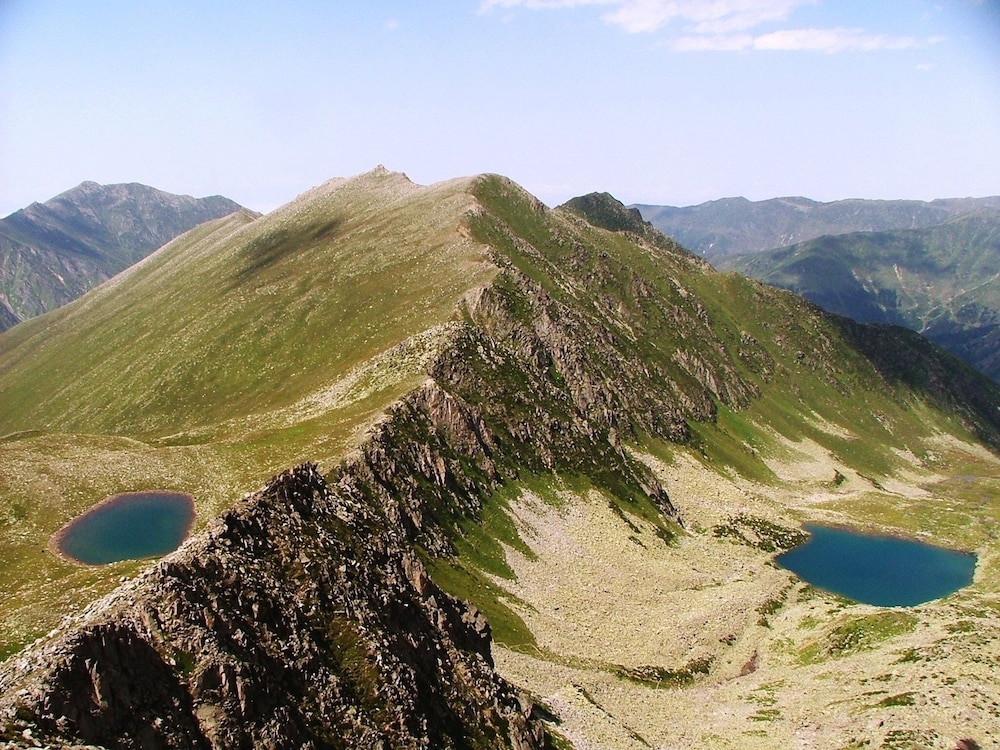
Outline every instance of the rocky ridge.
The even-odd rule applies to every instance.
[[[726,317],[727,307],[702,295],[711,271],[704,262],[652,232],[605,196],[551,212],[507,180],[480,178],[467,231],[487,249],[498,273],[465,296],[441,352],[427,369],[427,379],[392,405],[324,480],[311,464],[287,472],[222,516],[180,551],[0,669],[0,737],[21,744],[87,742],[109,746],[298,747],[540,747],[544,739],[529,705],[492,671],[489,627],[477,609],[441,592],[425,571],[462,542],[463,522],[479,523],[501,489],[532,473],[584,477],[621,515],[642,509],[661,539],[677,535],[682,518],[650,468],[624,447],[647,438],[689,441],[698,423],[751,404],[771,380],[804,373],[838,393],[865,389],[877,370],[838,358],[838,325],[795,299],[740,280],[713,293],[729,303],[766,305],[770,318],[748,331]]]
[[[0,681],[0,737],[19,746],[85,743],[115,748],[140,747],[493,747],[538,748],[543,742],[539,723],[531,718],[531,706],[492,671],[489,624],[475,608],[443,593],[429,578],[415,553],[371,505],[326,484],[314,465],[307,464],[285,472],[214,521],[208,531],[190,540],[178,551],[91,608],[40,647],[6,663]]]
[[[349,746],[411,746],[421,737],[442,748],[459,736],[470,746],[535,747],[541,742],[540,726],[491,669],[489,625],[480,613],[441,592],[428,578],[414,549],[449,557],[460,520],[477,517],[489,495],[524,472],[582,473],[616,497],[653,508],[668,539],[682,519],[651,470],[624,450],[621,440],[648,433],[679,441],[687,436],[685,419],[710,417],[713,392],[725,400],[742,401],[752,392],[734,373],[727,385],[709,366],[694,367],[692,383],[677,384],[665,369],[651,370],[600,319],[592,320],[497,254],[505,271],[465,302],[464,317],[424,384],[392,406],[359,447],[329,474],[330,491],[313,465],[291,470],[214,522],[210,530],[39,646],[5,664],[0,680],[6,737],[88,742],[117,747],[239,747],[253,737],[277,746],[337,746],[338,737],[350,737]],[[639,282],[636,295],[656,296]],[[621,379],[621,371],[636,371],[637,378]]]

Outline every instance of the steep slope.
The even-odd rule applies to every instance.
[[[85,182],[41,204],[35,203],[0,220],[0,297],[19,319],[26,319],[69,302],[198,224],[227,215],[241,209],[234,201],[218,196],[197,199],[168,193],[138,184],[101,185],[93,182]],[[0,331],[10,327],[9,321],[0,317]]]
[[[114,747],[438,747],[442,748],[541,747],[540,725],[529,726],[530,704],[522,706],[513,690],[493,674],[488,623],[475,609],[448,596],[429,580],[421,564],[372,509],[344,494],[333,495],[312,465],[284,473],[215,521],[207,534],[111,596],[66,633],[20,661],[0,679],[4,725],[20,725],[26,716],[37,717],[26,736],[37,742],[67,738]]]
[[[907,200],[887,201],[854,199],[823,203],[799,197],[751,201],[744,198],[727,198],[687,207],[637,205],[643,217],[658,229],[698,254],[716,261],[728,256],[760,252],[803,242],[826,235],[922,228],[938,224],[959,215],[1000,208],[1000,197],[953,199],[941,199],[928,202]]]
[[[19,322],[19,318],[5,301],[0,298],[0,331],[5,330],[15,325]]]
[[[827,237],[765,253],[727,259],[719,266],[735,269],[773,285],[797,292],[828,310],[862,321],[904,325],[921,333],[995,379],[1000,377],[1000,226],[1000,212],[978,212],[925,229],[890,232],[860,233]]]
[[[346,187],[333,181],[259,221],[244,212],[200,227],[105,285],[98,293],[12,333],[0,359],[3,398],[14,407],[3,415],[0,430],[34,429],[164,435],[290,405],[310,393],[333,372],[343,373],[403,340],[451,317],[455,304],[468,289],[491,276],[477,248],[457,234],[455,213],[467,199],[455,185],[420,191],[402,176],[375,174]],[[420,233],[421,245],[404,245],[408,233]],[[30,394],[49,393],[40,401]]]
[[[41,735],[105,743],[105,735],[58,722],[60,705],[115,725],[123,707],[101,704],[103,674],[131,685],[99,642],[112,628],[157,663],[165,693],[136,700],[177,704],[177,724],[213,746],[234,746],[241,715],[256,729],[262,673],[281,675],[261,706],[283,706],[294,737],[322,744],[345,715],[359,715],[359,735],[406,747],[415,734],[385,734],[383,716],[412,716],[401,692],[449,696],[450,715],[484,712],[481,733],[473,717],[449,725],[472,746],[537,741],[537,723],[487,667],[492,657],[503,675],[548,705],[549,730],[584,746],[700,745],[837,747],[1000,731],[989,706],[1000,694],[990,677],[1000,576],[994,539],[1000,508],[984,496],[1000,476],[997,459],[976,439],[1000,445],[997,386],[908,331],[858,327],[795,296],[736,275],[723,275],[647,226],[610,196],[588,196],[552,211],[504,177],[486,176],[421,187],[382,169],[322,186],[266,218],[234,217],[200,228],[79,301],[0,335],[0,398],[25,405],[0,416],[0,498],[4,514],[3,630],[9,650],[40,639],[0,667],[4,740]],[[773,550],[793,543],[803,519],[863,525],[977,550],[983,562],[971,589],[898,620],[811,590],[771,563]],[[155,486],[194,493],[202,531],[170,558],[48,635],[47,629],[149,563],[80,570],[38,552],[49,532],[106,493]],[[330,695],[331,724],[311,724],[315,710],[289,687],[326,670],[345,686],[381,674],[394,688],[371,704],[363,693]],[[279,501],[288,478],[226,512],[243,488],[305,458],[324,462],[325,482],[307,468],[293,473],[320,502]],[[237,637],[209,635],[195,617],[207,599]],[[342,641],[314,647],[329,622],[342,633],[364,626],[359,650]],[[237,597],[229,565],[195,565],[201,558],[246,567],[251,596]],[[486,614],[497,642],[491,650],[473,608],[436,594],[432,582]],[[449,655],[429,671],[406,672],[428,647]],[[392,616],[351,604],[361,582]],[[479,676],[450,693],[437,688],[470,670]],[[404,650],[399,632],[427,637],[427,647]],[[858,649],[835,649],[844,632],[861,634]],[[203,661],[184,658],[202,640],[214,644]],[[126,612],[162,611],[155,628]],[[874,700],[871,680],[899,691]],[[307,581],[330,579],[332,588],[316,596]],[[289,654],[277,656],[271,639],[294,642]],[[254,555],[223,548],[245,538]],[[523,726],[519,741],[493,728]]]

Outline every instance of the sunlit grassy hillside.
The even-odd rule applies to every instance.
[[[0,432],[37,429],[160,437],[288,405],[404,339],[449,319],[464,292],[492,276],[481,249],[459,235],[457,220],[469,201],[461,182],[421,190],[400,176],[374,174],[347,184],[328,183],[258,221],[243,213],[202,227],[186,235],[79,302],[17,329],[4,339],[0,363],[0,398],[9,406],[0,417]]]
[[[776,250],[720,260],[721,266],[741,271],[776,286],[795,291],[830,311],[864,322],[896,323],[916,330],[992,377],[1000,379],[1000,281],[1000,212],[984,210],[947,221],[929,228],[878,232],[863,232],[823,237]]]
[[[335,486],[388,507],[387,517],[405,523],[436,581],[487,612],[510,671],[537,693],[564,683],[636,698],[663,687],[699,686],[734,679],[757,652],[779,666],[761,673],[789,683],[781,696],[821,695],[824,619],[800,650],[804,618],[861,616],[792,582],[771,563],[766,534],[787,537],[804,520],[822,520],[917,535],[980,552],[983,562],[974,589],[960,605],[979,614],[1000,605],[994,534],[1000,511],[983,493],[996,484],[1000,389],[910,331],[856,326],[793,295],[734,274],[722,274],[652,229],[608,195],[589,196],[550,210],[505,177],[483,176],[423,187],[379,168],[353,179],[330,181],[262,219],[242,214],[200,227],[71,305],[0,335],[0,652],[14,652],[147,563],[122,563],[95,570],[72,566],[43,550],[50,534],[89,505],[114,492],[156,488],[192,492],[201,525],[275,472],[303,460],[318,461]],[[892,636],[918,632],[918,621],[945,629],[954,612],[937,608]],[[769,630],[786,604],[797,607],[779,632]],[[972,650],[964,639],[959,661],[941,661],[947,676]],[[651,611],[662,613],[655,640],[646,637]],[[851,672],[853,699],[862,700],[861,676]],[[781,742],[791,743],[792,719],[779,726]],[[724,736],[742,738],[742,728],[729,726]],[[972,484],[947,483],[968,474]]]
[[[490,280],[496,271],[459,223],[472,201],[462,180],[423,189],[401,175],[377,170],[352,180],[332,180],[264,218],[238,214],[199,227],[76,302],[18,326],[0,338],[0,492],[0,620],[0,650],[17,646],[52,625],[53,617],[40,610],[69,611],[137,566],[128,562],[100,571],[75,568],[43,552],[48,536],[71,517],[110,493],[163,487],[195,494],[200,523],[286,466],[308,459],[328,463],[355,445],[364,429],[387,405],[423,379],[429,362],[447,339],[463,295]]]

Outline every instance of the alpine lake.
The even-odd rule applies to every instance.
[[[808,542],[775,557],[776,563],[816,587],[861,603],[884,607],[911,607],[945,597],[972,583],[977,560],[974,554],[947,549],[916,541],[889,536],[866,534],[840,528],[805,524],[804,528],[810,535]]]
[[[195,518],[194,500],[190,495],[173,492],[151,491],[117,494],[107,498],[65,525],[51,537],[49,547],[54,553],[83,565],[101,565],[119,561],[159,557],[175,550],[189,534]]]

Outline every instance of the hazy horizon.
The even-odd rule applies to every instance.
[[[994,2],[907,0],[891,4],[814,0],[685,0],[483,0],[416,6],[401,2],[259,5],[224,2],[186,7],[160,2],[133,4],[112,0],[82,6],[62,0],[13,1],[0,6],[0,174],[0,217],[85,182],[136,182],[195,197],[220,194],[264,213],[331,177],[350,176],[383,164],[422,184],[482,172],[504,173],[551,206],[587,192],[607,191],[626,203],[685,206],[738,195],[751,200],[800,196],[823,202],[849,198],[927,200],[1000,195],[1000,14]]]

